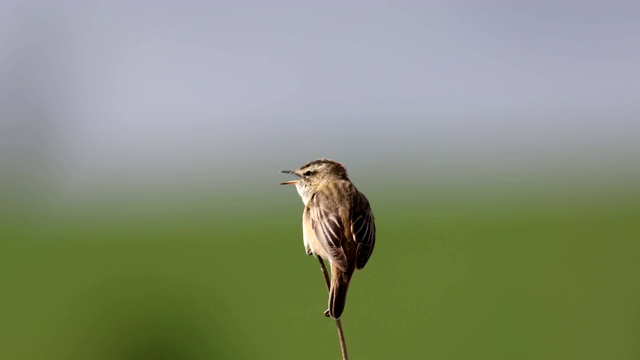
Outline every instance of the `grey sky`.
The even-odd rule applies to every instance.
[[[45,2],[5,3],[0,16],[0,111],[4,153],[29,154],[52,167],[59,180],[72,184],[121,183],[151,177],[158,181],[232,181],[236,175],[290,168],[322,155],[371,169],[384,162],[396,171],[419,159],[426,168],[520,166],[524,163],[543,168],[548,164],[639,166],[640,149],[640,34],[640,3],[591,1],[387,2],[129,2],[96,3]]]

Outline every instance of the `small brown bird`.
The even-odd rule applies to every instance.
[[[351,182],[343,165],[329,159],[319,159],[310,162],[293,171],[280,171],[296,175],[301,179],[280,183],[283,185],[294,184],[305,206],[303,214],[303,235],[304,245],[307,255],[315,255],[329,261],[331,269],[331,280],[328,307],[324,314],[338,320],[344,310],[349,283],[355,270],[364,268],[374,249],[376,231],[373,214],[367,199]]]

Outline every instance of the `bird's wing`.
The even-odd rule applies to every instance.
[[[327,255],[329,261],[335,265],[342,271],[347,271],[348,265],[348,260],[342,247],[344,235],[344,226],[339,214],[339,210],[336,204],[330,201],[321,193],[316,193],[312,200],[309,209],[309,214],[313,230],[319,243]]]
[[[372,212],[368,201],[365,196],[359,193],[359,202],[352,213],[351,230],[354,240],[358,244],[357,247],[356,268],[360,269],[364,268],[372,253],[375,245],[376,230],[375,225],[374,216]]]

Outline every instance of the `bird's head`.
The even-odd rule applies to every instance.
[[[343,165],[335,161],[327,159],[319,159],[311,161],[295,170],[284,170],[280,172],[296,175],[299,179],[283,182],[282,185],[296,185],[297,191],[306,205],[316,191],[329,181],[344,179],[348,181],[347,172]]]

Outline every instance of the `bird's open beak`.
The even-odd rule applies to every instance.
[[[282,182],[281,185],[294,185],[300,180],[292,180],[290,181]],[[281,173],[292,174],[297,175],[294,171],[286,170],[282,170]]]

